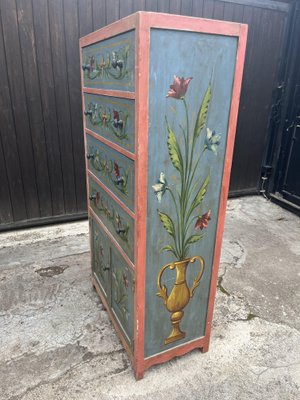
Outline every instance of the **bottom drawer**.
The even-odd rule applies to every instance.
[[[93,275],[96,280],[101,291],[105,297],[113,315],[127,341],[131,345],[133,340],[134,302],[134,272],[127,264],[119,252],[113,245],[110,239],[98,223],[98,222],[91,218],[90,225],[92,260],[92,269]]]

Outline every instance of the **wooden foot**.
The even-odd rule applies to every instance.
[[[135,375],[135,379],[138,380],[139,380],[143,379],[144,375],[144,370],[135,370],[134,375]]]
[[[208,352],[209,348],[209,343],[207,343],[207,344],[200,348],[199,350],[203,353],[204,353]]]

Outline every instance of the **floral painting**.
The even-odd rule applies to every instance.
[[[164,205],[163,197],[169,195],[177,218],[171,218],[167,212],[159,208],[158,213],[162,225],[171,238],[171,242],[163,246],[162,250],[170,252],[179,260],[184,260],[189,256],[190,246],[204,237],[203,230],[207,228],[212,214],[212,210],[201,210],[202,202],[209,188],[210,178],[209,172],[203,182],[199,182],[197,173],[201,166],[201,162],[206,152],[210,151],[216,154],[222,136],[206,125],[207,116],[212,96],[212,85],[209,83],[201,101],[194,126],[190,126],[190,112],[188,102],[188,92],[192,83],[192,77],[186,78],[174,76],[174,81],[166,95],[167,98],[181,102],[185,112],[185,124],[173,128],[165,115],[166,139],[169,156],[173,166],[180,179],[179,189],[168,184],[168,178],[162,170],[156,183],[152,186],[160,206]],[[183,139],[184,146],[180,146],[179,138]]]
[[[168,337],[163,341],[166,345],[185,338],[186,333],[182,331],[180,326],[184,313],[183,309],[187,306],[193,296],[196,289],[199,285],[205,268],[205,259],[199,255],[191,255],[190,247],[204,237],[203,229],[208,228],[212,213],[211,209],[206,210],[203,214],[202,203],[209,189],[210,177],[209,171],[202,182],[198,179],[202,161],[206,152],[210,151],[216,154],[222,136],[206,126],[207,116],[212,96],[212,86],[210,81],[207,87],[200,104],[194,126],[190,126],[190,112],[188,102],[188,90],[193,77],[186,78],[174,76],[174,81],[167,93],[166,97],[180,102],[184,109],[185,123],[172,128],[166,115],[165,119],[168,154],[180,184],[175,186],[168,183],[168,178],[162,170],[156,183],[152,187],[159,203],[163,208],[158,209],[158,215],[163,227],[171,238],[170,242],[164,245],[161,250],[171,253],[176,261],[168,263],[161,267],[157,278],[158,290],[157,296],[162,298],[165,306],[171,314],[172,329]],[[162,284],[162,276],[167,269],[176,270],[176,279],[174,285],[169,295],[166,286]],[[187,283],[186,272],[189,267],[198,263],[200,268],[190,288]],[[171,201],[172,210],[168,204],[164,204],[164,198],[168,195]]]

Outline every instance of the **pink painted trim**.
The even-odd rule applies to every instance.
[[[116,144],[103,137],[98,134],[94,133],[94,132],[87,128],[85,128],[86,133],[93,137],[94,138],[107,145],[107,146],[112,148],[122,154],[128,158],[135,160],[136,158],[135,154],[132,153],[123,148]]]
[[[134,220],[136,219],[135,213],[130,210],[111,190],[102,183],[100,179],[89,170],[88,173],[89,177],[91,177],[107,194],[111,197],[112,197],[115,202],[117,202],[120,207]]]
[[[228,194],[233,153],[237,122],[239,104],[240,98],[246,46],[248,27],[247,25],[240,25],[239,37],[237,53],[231,105],[230,112],[227,144],[225,156],[224,169],[221,188],[219,212],[219,216],[217,228],[214,255],[210,291],[205,335],[209,343],[210,338],[216,289],[218,276],[218,271],[220,259],[223,233],[225,220],[226,206]]]
[[[91,207],[89,207],[89,213],[91,217],[95,220],[104,231],[113,244],[119,251],[119,252],[122,256],[128,265],[134,270],[135,270],[135,266],[133,262],[131,261],[127,255],[113,236],[104,224],[100,219],[96,213],[95,213]]]
[[[80,39],[80,46],[83,47],[105,39],[110,38],[124,32],[129,31],[135,29],[138,17],[138,13],[135,13],[120,20],[108,25],[85,36]]]
[[[175,30],[188,31],[212,34],[220,35],[233,36],[239,36],[241,24],[232,22],[214,20],[195,17],[183,16],[179,15],[159,13],[147,12],[139,12],[142,18],[145,16],[149,28],[158,28]]]
[[[144,369],[144,332],[145,310],[146,250],[147,204],[147,184],[148,152],[148,101],[149,79],[149,60],[150,30],[147,21],[147,14],[138,13],[138,25],[136,29],[136,71],[135,75],[136,79],[135,85],[136,89],[136,102],[135,127],[136,133],[135,137],[136,143],[136,148],[135,152],[137,156],[136,160],[135,185],[136,190],[135,195],[136,224],[135,226],[136,232],[135,261],[137,266],[136,271],[135,296],[135,327],[134,332],[135,336],[134,365],[135,375],[138,379],[143,375]]]
[[[91,94],[102,95],[112,97],[122,98],[131,99],[135,100],[135,92],[130,92],[115,90],[109,90],[99,89],[93,88],[83,87],[83,92],[86,93]]]
[[[203,336],[202,338],[186,343],[183,345],[176,347],[171,350],[160,353],[158,355],[150,357],[144,360],[144,369],[147,369],[154,365],[162,363],[169,361],[175,357],[183,355],[187,353],[196,348],[203,349],[206,347],[206,340]]]

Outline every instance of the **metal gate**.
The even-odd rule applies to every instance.
[[[272,120],[271,118],[269,144],[263,169],[261,192],[266,193],[275,201],[299,214],[300,212],[300,66],[300,2],[297,1],[290,18],[290,25],[291,29],[287,38],[288,43],[286,56],[283,62],[283,66],[282,70],[283,80],[279,83],[277,92],[273,107]]]

